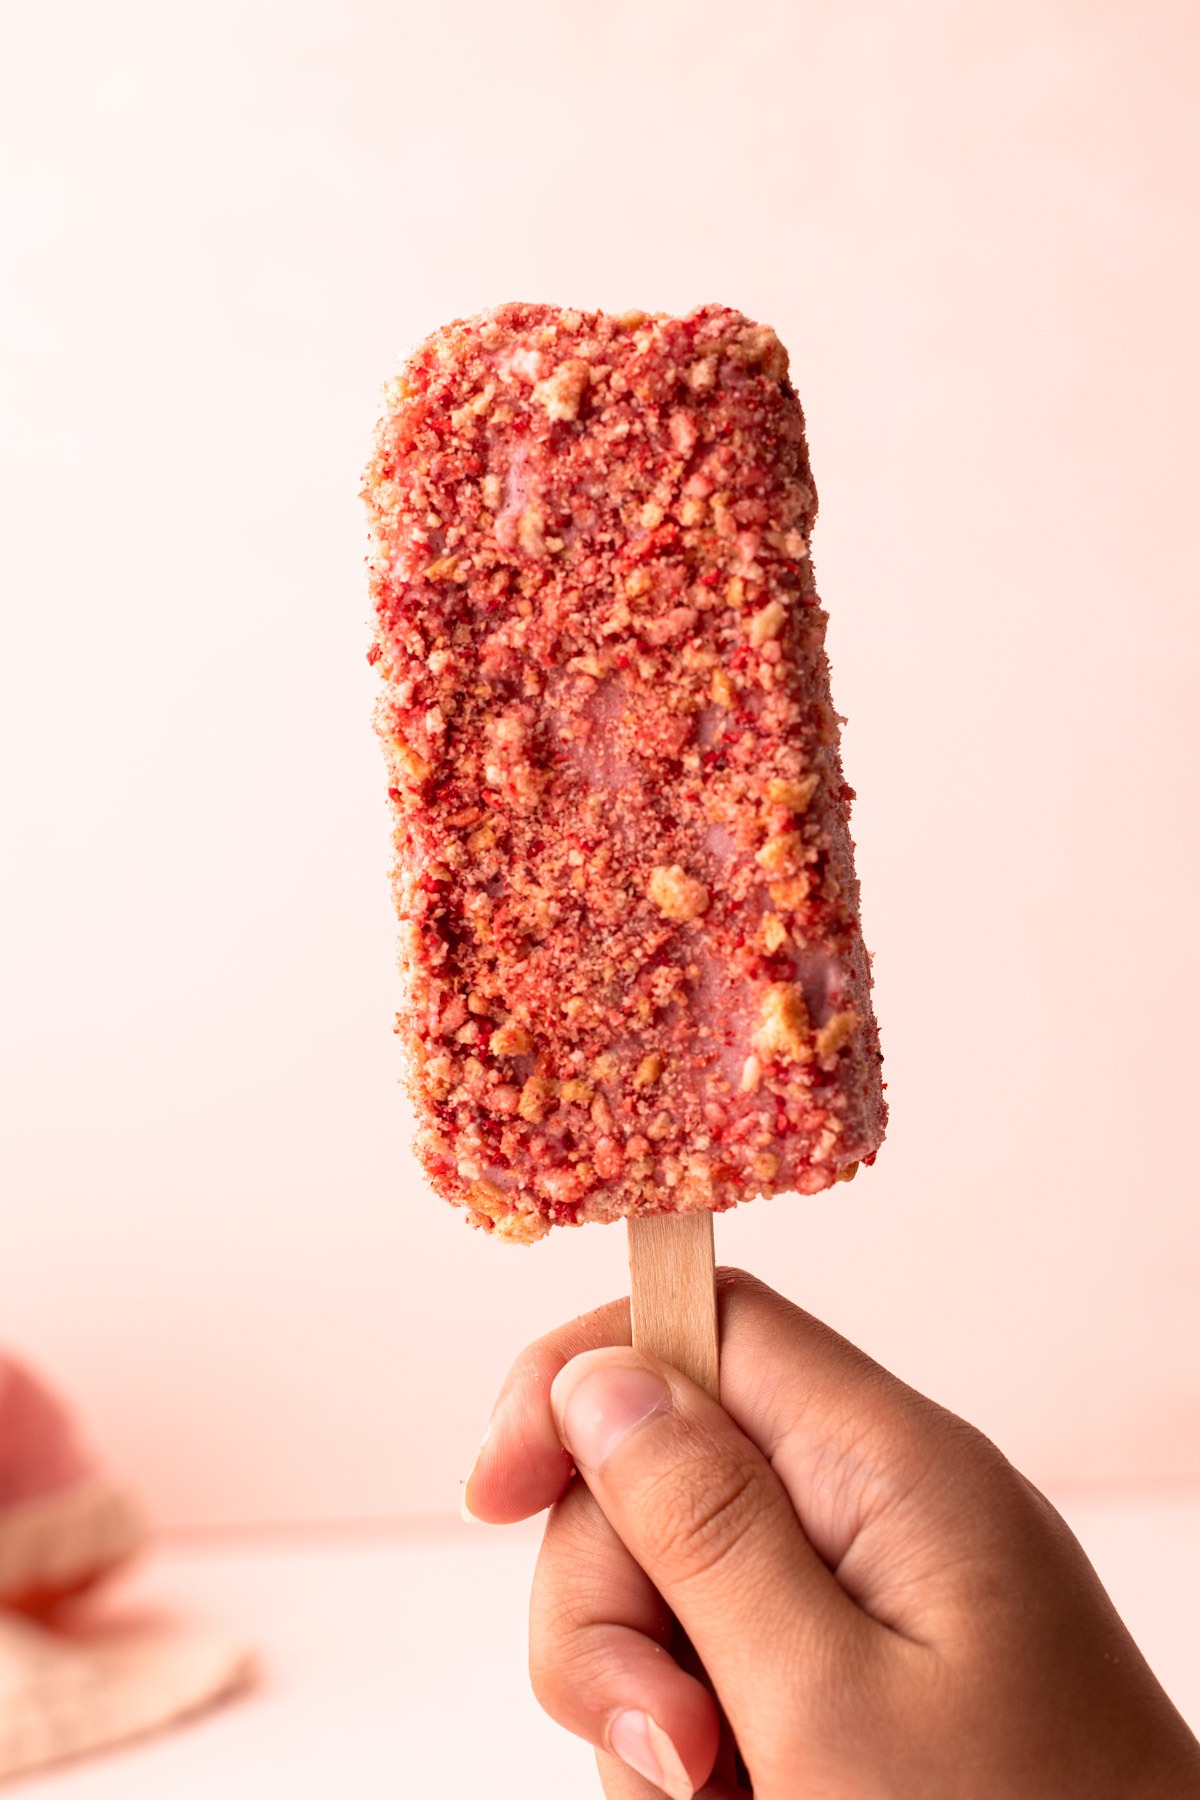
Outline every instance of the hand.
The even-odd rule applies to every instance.
[[[530,1669],[539,1702],[558,1722],[594,1743],[608,1800],[678,1800],[700,1789],[711,1800],[751,1791],[760,1800],[1190,1800],[1200,1796],[1200,1747],[1156,1681],[1063,1519],[978,1431],[908,1388],[837,1335],[748,1276],[721,1272],[722,1408],[670,1368],[631,1351],[627,1301],[616,1302],[555,1332],[523,1353],[506,1381],[466,1494],[471,1513],[501,1523],[552,1507],[534,1583]],[[701,1681],[669,1654],[675,1615],[704,1667]],[[718,1702],[748,1776],[738,1774]]]

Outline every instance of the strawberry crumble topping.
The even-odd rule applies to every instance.
[[[800,409],[776,333],[727,308],[706,305],[686,317],[599,314],[514,303],[434,333],[390,384],[367,478],[376,632],[370,654],[384,681],[377,722],[388,756],[406,992],[398,1019],[419,1124],[418,1152],[435,1188],[485,1230],[521,1242],[563,1225],[649,1212],[724,1209],[759,1194],[820,1191],[875,1157],[886,1116],[838,741],[808,542],[816,507]]]

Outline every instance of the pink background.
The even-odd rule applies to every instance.
[[[450,1512],[503,1368],[526,1339],[624,1287],[622,1236],[595,1227],[521,1252],[483,1241],[425,1192],[409,1154],[390,1020],[396,992],[382,765],[372,738],[359,480],[382,381],[407,345],[445,318],[514,297],[676,309],[719,298],[773,323],[791,348],[823,501],[816,542],[850,780],[895,1125],[877,1168],[831,1198],[756,1205],[717,1224],[720,1256],[751,1267],[992,1434],[1035,1479],[1063,1487],[1200,1483],[1200,1214],[1189,1127],[1198,1083],[1196,445],[1200,266],[1195,227],[1200,12],[1191,4],[1021,0],[991,8],[932,0],[741,4],[213,0],[202,9],[74,3],[23,11],[1,80],[4,181],[0,475],[6,499],[0,758],[11,786],[0,954],[3,1001],[0,1331],[56,1372],[168,1525]]]

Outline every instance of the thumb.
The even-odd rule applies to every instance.
[[[715,1402],[678,1372],[627,1347],[587,1351],[567,1364],[552,1383],[551,1406],[562,1441],[612,1527],[679,1619],[713,1681],[749,1765],[754,1768],[754,1748],[777,1739],[780,1708],[795,1698],[774,1692],[763,1668],[762,1645],[771,1644],[770,1669],[801,1674],[842,1665],[854,1639],[875,1628],[856,1607],[807,1541],[785,1490],[762,1453]]]

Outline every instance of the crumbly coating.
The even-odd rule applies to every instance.
[[[875,1157],[886,1119],[844,784],[808,542],[816,507],[800,409],[776,333],[725,307],[705,306],[686,317],[597,314],[515,303],[435,332],[390,384],[367,478],[376,631],[370,654],[384,680],[377,721],[388,759],[406,992],[398,1019],[418,1122],[418,1152],[435,1188],[485,1230],[526,1242],[559,1225],[652,1212],[726,1208],[758,1194],[819,1191]]]

